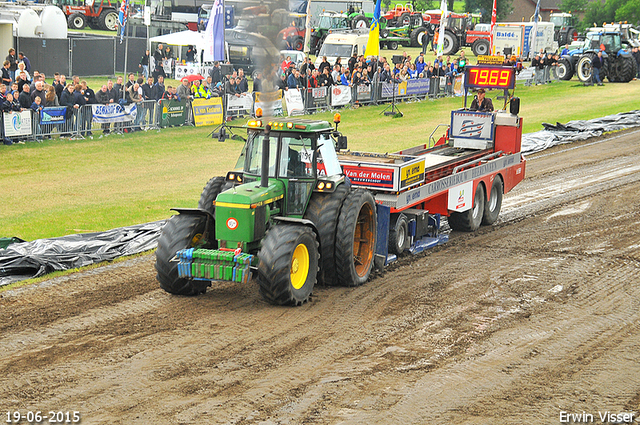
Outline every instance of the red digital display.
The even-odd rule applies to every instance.
[[[481,66],[470,66],[465,69],[466,74],[465,79],[465,86],[468,88],[505,89],[513,89],[515,84],[515,73],[513,67]]]

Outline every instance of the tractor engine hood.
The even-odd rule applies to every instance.
[[[260,240],[264,236],[269,218],[277,209],[276,205],[284,196],[285,189],[283,182],[271,178],[267,187],[261,187],[259,182],[251,182],[226,190],[218,195],[215,202],[215,229],[216,239],[227,242],[229,248],[235,248],[238,242],[247,243]]]

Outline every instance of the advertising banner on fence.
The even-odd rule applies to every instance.
[[[352,95],[351,94],[351,87],[347,86],[340,85],[336,86],[331,86],[331,106],[340,106],[345,105],[351,102]]]
[[[19,112],[13,112],[4,113],[3,119],[4,123],[4,133],[5,137],[26,136],[31,134],[31,111],[29,110]]]
[[[239,96],[233,95],[227,95],[227,113],[248,114],[252,111],[253,103],[252,95],[248,93],[244,93]]]
[[[40,124],[47,124],[64,123],[66,114],[67,107],[46,107],[41,110],[40,115]]]
[[[367,101],[371,100],[371,86],[369,85],[358,85],[357,88],[356,100],[361,101]]]
[[[304,115],[304,105],[301,93],[299,89],[290,89],[285,91],[285,99],[288,116],[297,115]]]
[[[132,121],[136,118],[137,112],[137,104],[125,105],[124,107],[118,104],[100,105],[93,104],[95,105],[91,105],[93,116],[93,122],[100,123],[106,123],[127,122]]]
[[[200,126],[215,125],[219,125],[223,123],[223,118],[222,99],[219,97],[208,99],[194,99],[192,102],[193,114],[196,127]]]
[[[328,103],[328,95],[329,91],[327,85],[322,87],[314,88],[311,89],[311,96],[314,107],[326,106]]]
[[[283,116],[282,94],[282,90],[272,92],[255,92],[254,113],[258,108],[262,109],[263,113],[262,115],[266,117],[273,116]]]
[[[426,78],[422,78],[420,79],[414,79],[407,81],[407,90],[406,95],[426,95],[429,91],[430,83],[430,79]]]
[[[168,126],[179,126],[185,124],[185,118],[187,110],[186,105],[186,100],[177,101],[175,100],[162,100],[161,103],[162,109],[161,126],[165,127]]]

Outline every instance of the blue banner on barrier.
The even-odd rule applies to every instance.
[[[419,79],[413,79],[406,81],[406,91],[400,92],[400,89],[405,87],[403,83],[382,83],[382,89],[381,94],[382,98],[391,98],[395,89],[395,96],[416,95],[425,95],[429,92],[430,82],[430,78],[421,78]]]
[[[133,104],[122,106],[118,104],[98,105],[92,105],[93,121],[97,123],[109,123],[133,121],[136,117],[137,113],[137,105]]]
[[[407,90],[406,95],[418,95],[427,94],[429,91],[430,83],[430,79],[423,78],[421,79],[409,80],[407,86]]]
[[[65,121],[66,112],[68,107],[46,107],[41,110],[40,115],[40,124],[47,124],[60,123]]]

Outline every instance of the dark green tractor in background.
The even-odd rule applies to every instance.
[[[246,126],[248,135],[239,164],[239,171],[229,172],[226,177],[213,177],[204,188],[197,209],[176,208],[177,214],[167,221],[159,240],[156,261],[157,278],[161,287],[169,293],[181,295],[199,295],[216,280],[247,282],[256,277],[261,295],[270,303],[281,305],[300,305],[308,300],[317,281],[326,285],[357,286],[367,281],[372,270],[376,239],[376,208],[373,196],[368,190],[352,188],[343,173],[337,158],[336,147],[346,149],[346,137],[337,132],[337,117],[335,131],[328,122],[299,119],[279,120],[265,124],[259,119],[250,121]]]

